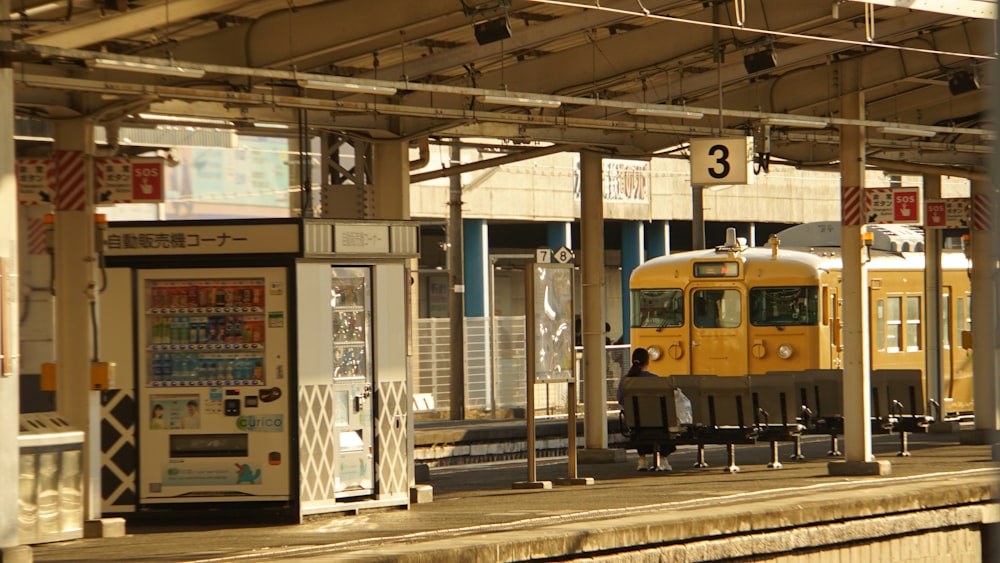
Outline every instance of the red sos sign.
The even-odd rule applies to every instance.
[[[163,191],[163,173],[162,162],[157,160],[148,162],[132,162],[132,200],[138,202],[162,202],[164,198]]]
[[[894,190],[893,195],[893,216],[894,222],[901,223],[914,223],[919,222],[919,203],[919,196],[917,190],[909,191]]]

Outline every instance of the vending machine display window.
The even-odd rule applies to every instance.
[[[333,362],[335,379],[368,379],[369,369],[368,346],[370,297],[368,287],[367,270],[359,268],[335,268],[331,293],[331,302],[333,327],[333,337],[332,348],[334,356]]]
[[[265,384],[265,310],[266,288],[264,278],[185,280],[145,280],[145,319],[148,338],[145,350],[148,387],[221,386],[252,386]]]

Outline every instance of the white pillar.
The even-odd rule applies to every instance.
[[[871,412],[870,395],[868,302],[867,273],[863,263],[861,227],[862,215],[852,206],[858,193],[863,194],[865,165],[865,132],[862,126],[847,125],[840,129],[840,157],[842,192],[842,211],[841,248],[842,252],[843,340],[844,349],[843,378],[845,461],[828,463],[828,471],[834,475],[882,475],[891,472],[888,461],[875,461],[872,451],[870,420]],[[864,96],[853,78],[859,68],[848,63],[843,74],[849,78],[840,99],[841,114],[845,119],[864,119]]]
[[[94,207],[93,123],[81,119],[56,122],[55,133],[56,188],[55,203],[55,328],[57,379],[56,409],[73,426],[85,432],[83,469],[84,487],[83,515],[87,522],[101,517],[99,391],[92,391],[90,373],[95,335],[92,330],[92,305],[96,311],[97,289]]]
[[[19,339],[18,280],[18,198],[15,165],[14,120],[14,103],[13,70],[9,65],[0,65],[0,130],[8,132],[0,136],[0,257],[3,261],[6,275],[0,282],[5,285],[7,299],[0,303],[0,316],[3,359],[0,363],[0,412],[0,451],[5,452],[0,458],[0,559],[24,557],[30,558],[30,548],[19,546],[18,525],[19,504],[18,499],[19,467],[18,445],[19,391],[19,369],[16,355]],[[7,41],[11,39],[10,26],[0,26],[0,40]],[[10,0],[0,0],[0,13],[5,15],[11,12]]]

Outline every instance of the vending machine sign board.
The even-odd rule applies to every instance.
[[[969,228],[969,218],[970,198],[949,198],[943,199],[925,200],[925,228]]]
[[[921,210],[920,189],[916,187],[898,187],[894,188],[865,188],[865,223],[880,224],[921,224]]]

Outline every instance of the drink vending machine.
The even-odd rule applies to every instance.
[[[108,304],[102,303],[101,323],[134,327],[132,342],[102,342],[103,356],[118,363],[119,380],[126,379],[123,366],[133,365],[138,460],[135,481],[137,510],[174,504],[256,502],[277,503],[301,515],[374,505],[408,504],[412,452],[406,451],[412,426],[409,411],[405,326],[409,286],[408,260],[418,255],[416,225],[404,222],[350,222],[314,219],[281,220],[113,223],[105,234],[104,257],[109,273]]]

